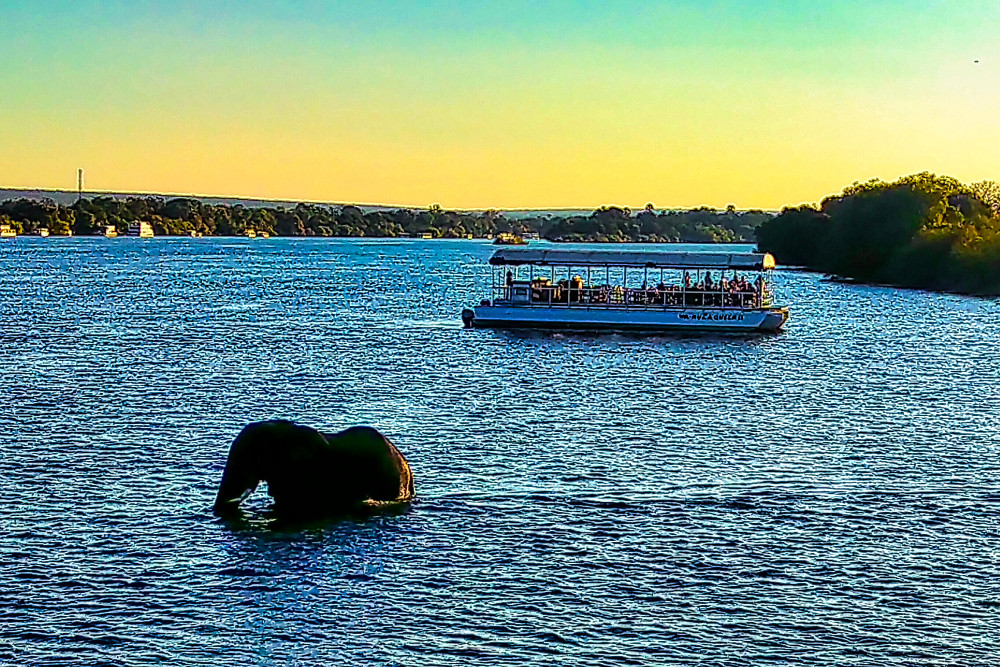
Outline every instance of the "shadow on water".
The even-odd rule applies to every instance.
[[[354,619],[364,619],[366,605],[355,603],[354,598],[379,585],[387,572],[391,574],[398,553],[405,543],[410,522],[397,514],[356,514],[307,518],[282,516],[270,510],[244,514],[224,520],[213,570],[205,578],[211,587],[224,593],[226,600],[215,623],[226,628],[266,628],[269,636],[296,637],[306,628],[324,625],[350,626]],[[332,664],[358,664],[357,660],[335,659]]]
[[[278,593],[292,596],[319,573],[325,573],[330,586],[336,586],[336,581],[353,582],[369,580],[385,567],[386,559],[394,550],[394,544],[412,529],[402,516],[408,512],[408,508],[394,508],[390,511],[345,513],[334,515],[304,517],[282,515],[270,509],[262,512],[242,512],[219,519],[225,529],[220,546],[222,557],[215,575],[249,593]]]
[[[568,342],[585,344],[632,343],[647,345],[686,343],[722,344],[741,343],[756,345],[768,342],[786,335],[782,332],[724,332],[698,333],[681,331],[669,332],[614,331],[562,330],[527,329],[495,329],[490,331],[494,336],[509,342]]]
[[[378,523],[385,519],[407,515],[411,510],[411,503],[383,503],[376,505],[364,505],[342,511],[288,512],[281,512],[272,505],[262,509],[246,510],[238,508],[217,516],[217,520],[234,534],[252,533],[257,534],[266,532],[291,536],[302,533],[307,533],[337,528],[343,525],[356,524],[371,524]]]

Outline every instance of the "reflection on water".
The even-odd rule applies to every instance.
[[[25,239],[0,245],[0,267],[6,279],[0,335],[7,361],[0,369],[0,575],[0,664],[501,664],[784,664],[797,660],[827,664],[992,664],[997,654],[999,504],[997,302],[827,282],[812,273],[778,272],[776,286],[793,311],[784,334],[711,336],[465,331],[458,314],[488,291],[487,243],[355,240]],[[277,526],[260,490],[239,523],[222,522],[210,512],[230,441],[247,421],[288,417],[329,430],[370,423],[390,436],[413,465],[419,499],[406,514]]]

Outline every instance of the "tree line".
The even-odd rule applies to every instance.
[[[67,207],[48,199],[13,199],[0,202],[0,223],[9,224],[19,234],[32,234],[45,227],[53,235],[101,235],[110,226],[123,236],[132,223],[148,222],[157,235],[243,236],[250,230],[277,236],[372,237],[399,237],[429,235],[433,238],[491,237],[504,232],[519,234],[534,233],[550,240],[612,242],[726,242],[753,241],[755,227],[774,215],[760,210],[738,211],[732,205],[722,211],[705,207],[684,211],[658,211],[650,204],[636,214],[627,207],[605,206],[587,214],[532,214],[516,217],[497,210],[468,212],[446,210],[435,204],[427,209],[364,210],[354,205],[336,206],[301,203],[294,206],[249,207],[238,204],[209,204],[193,198],[165,198],[152,196],[120,197],[101,196],[81,199]]]
[[[980,294],[1000,294],[1000,185],[989,180],[966,185],[953,178],[924,173],[907,176],[890,183],[876,179],[848,186],[841,194],[824,199],[818,206],[788,207],[756,228],[759,250],[773,253],[779,263],[801,266],[845,278],[917,288]]]

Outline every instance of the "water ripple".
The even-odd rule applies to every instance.
[[[242,664],[781,665],[797,663],[860,665],[995,664],[1000,654],[1000,519],[998,305],[995,301],[832,283],[808,273],[779,273],[779,285],[794,311],[781,336],[642,336],[463,331],[456,314],[486,291],[488,245],[470,242],[168,239],[19,239],[0,245],[0,266],[10,288],[0,306],[7,363],[0,367],[0,613],[0,664]],[[227,525],[209,512],[229,442],[246,421],[285,416],[334,430],[362,422],[382,429],[403,449],[416,472],[419,500],[403,515],[293,526],[275,524],[262,494],[251,499],[245,522]]]

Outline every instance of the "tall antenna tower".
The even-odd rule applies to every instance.
[[[78,200],[82,199],[84,171],[81,167],[78,171]]]

